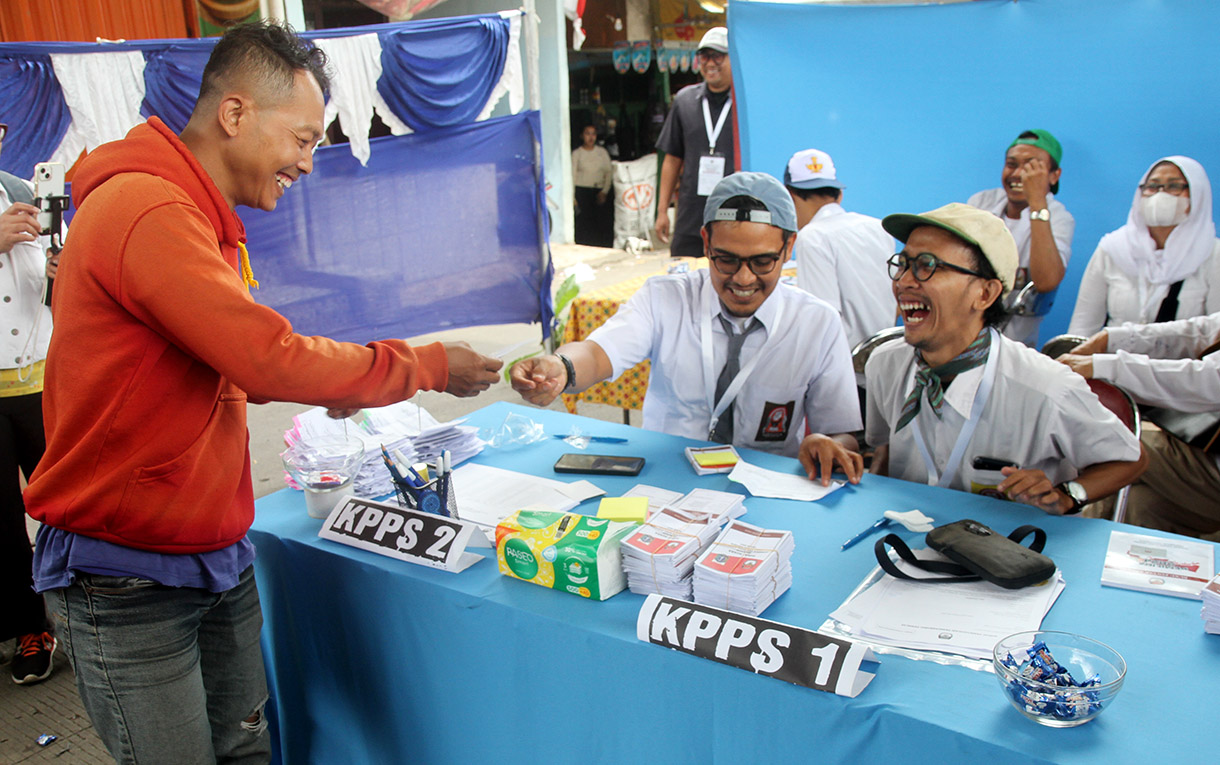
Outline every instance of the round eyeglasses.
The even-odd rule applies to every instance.
[[[735,275],[740,269],[743,263],[747,265],[750,271],[756,275],[763,276],[772,272],[780,259],[779,255],[766,254],[745,258],[729,255],[715,255],[709,256],[709,260],[719,273],[728,276]]]

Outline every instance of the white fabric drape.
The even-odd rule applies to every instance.
[[[395,136],[412,132],[410,128],[392,112],[377,90],[377,83],[382,74],[381,57],[382,51],[378,35],[374,33],[349,37],[316,39],[315,44],[325,52],[331,63],[332,76],[330,98],[326,106],[324,121],[328,127],[337,116],[344,133],[349,137],[351,153],[366,166],[371,154],[368,135],[374,110]]]
[[[52,65],[72,118],[68,131],[50,160],[70,166],[77,158],[82,150],[91,151],[101,144],[123,138],[131,128],[144,121],[139,111],[145,94],[144,72],[145,57],[138,51],[76,54],[51,54]]]

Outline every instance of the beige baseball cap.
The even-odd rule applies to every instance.
[[[921,214],[892,214],[885,217],[882,222],[884,229],[904,244],[915,227],[934,226],[943,229],[980,248],[1003,285],[1003,294],[1007,295],[1013,286],[1019,261],[1015,240],[1002,220],[993,213],[962,203],[952,203]]]

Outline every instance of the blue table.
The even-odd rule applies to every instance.
[[[794,531],[793,587],[764,613],[765,618],[815,629],[875,564],[871,543],[840,552],[841,543],[889,509],[921,508],[941,524],[969,516],[1004,532],[1026,523],[1040,524],[1050,534],[1046,552],[1058,562],[1068,584],[1043,627],[1079,632],[1108,642],[1125,656],[1130,667],[1125,687],[1113,706],[1092,723],[1070,730],[1050,730],[1023,719],[1003,698],[993,675],[883,654],[877,676],[855,700],[814,691],[645,643],[635,638],[635,620],[644,598],[626,591],[600,604],[500,576],[493,555],[460,574],[441,573],[317,538],[320,522],[307,517],[302,496],[288,489],[260,499],[250,536],[259,550],[256,568],[266,622],[264,640],[280,753],[286,763],[505,762],[988,762],[1186,762],[1206,760],[1216,699],[1220,697],[1220,639],[1203,633],[1199,602],[1103,587],[1098,583],[1112,522],[1056,517],[1013,503],[870,476],[818,503],[748,498],[748,522]],[[574,422],[587,432],[628,437],[629,444],[598,445],[597,452],[645,456],[649,461],[638,478],[589,477],[613,497],[640,481],[685,492],[695,486],[742,492],[723,475],[697,477],[680,452],[691,441],[555,412],[497,403],[470,416],[473,425],[495,425],[514,410],[544,423],[549,433],[565,433]],[[567,444],[552,439],[513,451],[486,450],[477,461],[546,476]],[[747,459],[768,468],[797,471],[796,461],[748,451]]]

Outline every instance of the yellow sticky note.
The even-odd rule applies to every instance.
[[[737,461],[737,457],[731,452],[727,450],[722,450],[699,452],[694,452],[693,457],[699,466],[707,468],[723,467],[736,465]]]
[[[648,497],[635,497],[603,498],[600,502],[597,517],[615,521],[638,522],[645,522],[648,508]]]

